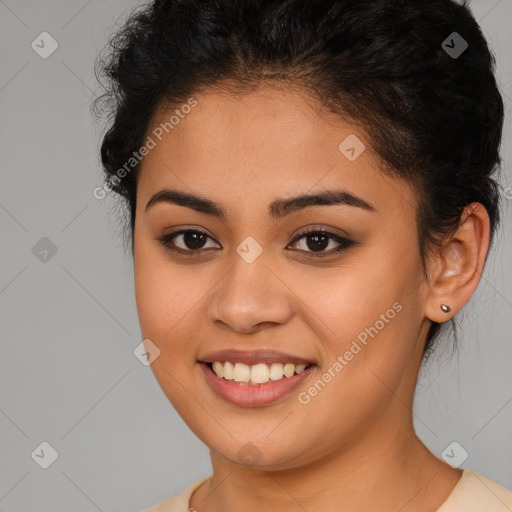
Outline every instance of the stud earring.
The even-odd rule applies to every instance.
[[[443,304],[440,305],[442,306],[440,306],[443,312],[448,313],[451,311],[451,307],[447,305]]]

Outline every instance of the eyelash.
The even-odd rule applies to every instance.
[[[334,234],[326,230],[315,228],[310,228],[300,233],[290,244],[294,244],[303,238],[314,235],[324,235],[339,244],[337,248],[328,252],[324,252],[306,251],[300,250],[300,252],[304,252],[310,255],[314,258],[320,258],[334,255],[357,244],[353,241]],[[192,229],[182,229],[167,234],[158,239],[168,250],[191,257],[198,256],[200,252],[203,252],[208,249],[191,249],[185,250],[171,245],[172,240],[178,236],[188,233],[195,233],[203,235],[212,240],[214,239],[200,230]]]

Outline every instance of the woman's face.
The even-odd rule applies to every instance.
[[[266,86],[240,97],[209,91],[194,96],[193,107],[169,111],[155,118],[147,132],[155,144],[142,161],[138,183],[134,246],[136,299],[143,338],[150,353],[155,344],[161,352],[151,366],[163,391],[189,427],[218,456],[235,464],[254,464],[262,468],[284,469],[306,464],[365,439],[368,453],[381,445],[376,441],[396,429],[397,422],[409,426],[412,397],[422,354],[422,344],[429,326],[424,314],[428,291],[423,277],[415,219],[416,199],[412,189],[404,182],[384,175],[365,135],[353,125],[320,111],[317,103],[294,90]],[[275,380],[254,386],[218,378],[204,362],[268,363],[253,370],[254,378],[265,380],[270,370]],[[152,196],[164,190],[196,196],[217,206],[199,209],[198,203],[179,204],[177,193],[146,207]],[[296,361],[312,364],[297,376],[279,378],[280,364]],[[305,199],[287,204],[294,197],[336,193],[336,204]],[[253,365],[235,365],[235,379],[247,378]],[[167,247],[161,240],[166,234],[185,229],[200,232],[167,238]],[[330,236],[305,233],[309,229],[328,231]],[[211,357],[213,351],[240,351]],[[173,121],[162,128],[174,113]]]

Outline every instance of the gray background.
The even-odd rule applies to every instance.
[[[111,199],[96,200],[92,192],[102,182],[98,154],[101,127],[92,121],[89,108],[97,88],[92,65],[115,23],[120,23],[136,1],[28,1],[0,0],[1,75],[0,80],[0,124],[1,156],[0,218],[2,234],[0,287],[2,350],[0,365],[0,511],[139,511],[168,497],[194,481],[210,474],[208,450],[188,429],[163,395],[151,372],[134,357],[133,350],[141,341],[134,297],[132,263],[123,246]],[[507,111],[503,153],[503,226],[478,291],[465,310],[460,331],[461,349],[456,358],[442,353],[422,371],[416,401],[415,422],[419,435],[438,456],[454,440],[470,454],[462,467],[468,467],[512,489],[512,379],[511,375],[512,283],[511,153],[512,41],[512,2],[508,0],[473,0],[473,10],[497,56],[499,76]],[[30,45],[45,30],[58,42],[58,48],[47,60],[40,57]],[[60,454],[48,469],[42,469],[30,455],[45,440]],[[34,253],[45,236],[58,250],[41,261]]]

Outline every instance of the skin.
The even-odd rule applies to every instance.
[[[467,206],[459,230],[445,241],[442,250],[427,254],[428,281],[424,278],[415,223],[416,194],[407,182],[384,175],[367,137],[357,126],[323,111],[316,101],[292,87],[266,83],[244,95],[208,89],[194,96],[199,104],[143,158],[138,179],[134,250],[136,300],[142,334],[162,351],[151,367],[163,391],[188,426],[210,448],[213,476],[195,491],[189,504],[199,512],[276,509],[281,511],[370,510],[389,511],[434,511],[445,501],[463,474],[429,452],[413,431],[412,402],[430,321],[446,322],[465,305],[478,284],[489,245],[489,216],[478,202]],[[210,389],[196,360],[206,352],[229,348],[248,350],[255,348],[281,350],[314,361],[319,367],[297,390],[275,404],[253,408],[240,407],[224,401]],[[297,394],[309,388],[350,346],[353,340],[398,301],[403,309],[305,406],[298,401]],[[375,212],[348,205],[311,206],[276,221],[269,216],[268,205],[274,200],[342,188],[372,204]],[[171,203],[158,203],[144,210],[152,194],[166,188],[201,195],[221,205],[227,212],[226,220]],[[308,225],[357,241],[356,245],[324,258],[315,258],[306,238],[293,242]],[[179,255],[166,248],[157,238],[183,227],[200,230],[210,236],[198,256]],[[236,247],[250,235],[264,248],[262,254],[249,265],[236,253]],[[349,161],[337,148],[349,134],[355,134],[367,147],[355,161]],[[249,442],[260,450],[255,465],[244,465],[236,453]],[[148,130],[148,134],[173,111],[157,114]],[[452,313],[443,313],[439,304],[450,304]],[[324,253],[339,246],[333,239]],[[182,236],[173,241],[186,250]]]

